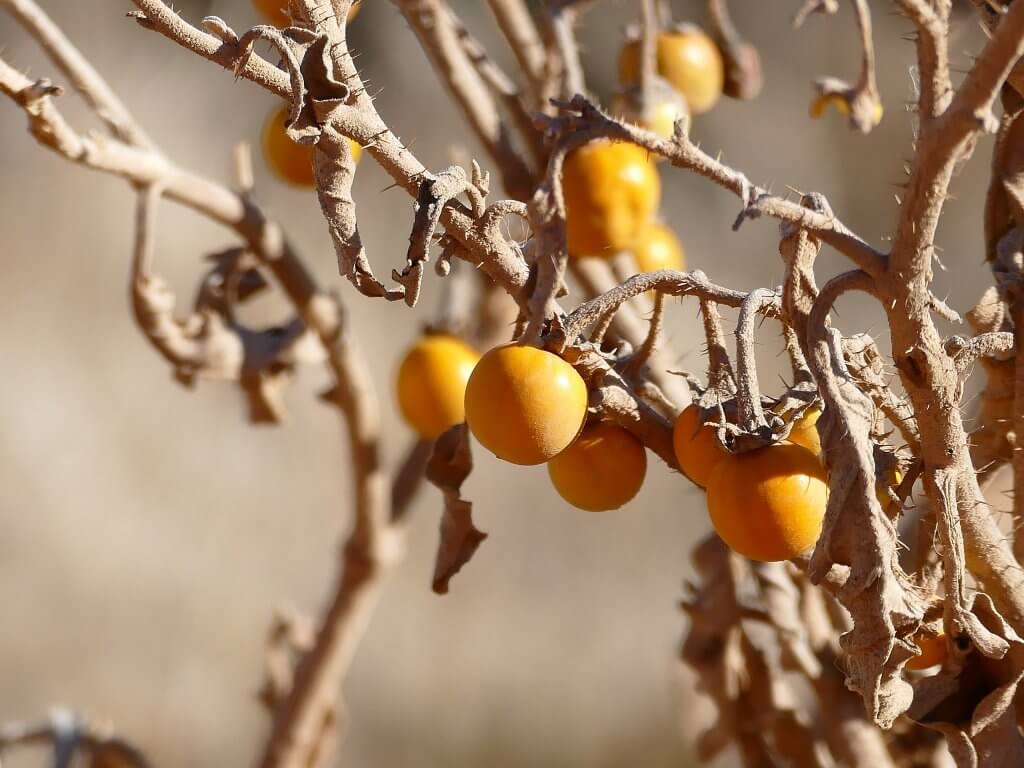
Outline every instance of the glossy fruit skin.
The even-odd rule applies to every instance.
[[[664,269],[675,270],[686,270],[685,252],[681,243],[671,228],[658,222],[651,222],[641,233],[633,246],[632,251],[638,272],[652,272]]]
[[[708,512],[716,532],[733,551],[752,560],[771,562],[791,559],[814,545],[820,534],[825,512],[828,494],[825,472],[817,456],[802,446],[783,442],[742,453],[728,455],[714,470],[707,487]]]
[[[661,194],[660,178],[646,150],[631,143],[601,140],[589,143],[571,152],[566,158],[563,170],[563,189],[566,205],[566,230],[568,250],[571,256],[609,256],[630,246],[657,211]]]
[[[529,346],[511,344],[493,348],[483,356],[473,371],[466,388],[465,404],[466,420],[473,435],[482,445],[503,460],[520,465],[536,465],[550,460],[570,445],[579,433],[585,421],[588,395],[584,381],[571,365],[555,354]]]
[[[432,440],[465,419],[465,394],[467,382],[481,356],[474,349],[462,341],[450,335],[437,334],[423,336],[408,350],[399,367],[396,379],[397,398],[403,419],[423,440]]]
[[[646,474],[647,462],[646,452],[642,443],[627,430],[609,423],[602,423],[584,430],[571,445],[548,462],[548,471],[554,487],[562,498],[579,509],[595,512],[607,511],[619,508],[631,500],[641,488]]]
[[[290,184],[297,186],[311,188],[315,186],[313,163],[314,148],[310,145],[298,144],[290,139],[285,129],[289,113],[288,107],[281,107],[270,114],[265,122],[262,134],[262,144],[264,157],[268,165],[277,177]],[[356,163],[361,156],[362,148],[356,143],[349,139]]]
[[[729,454],[721,448],[717,440],[714,427],[702,424],[700,420],[700,408],[695,404],[691,404],[680,413],[676,420],[673,431],[673,446],[678,465],[683,474],[698,486],[705,488],[714,470]]]
[[[289,26],[291,22],[288,12],[287,12],[288,0],[253,0],[253,4],[256,9],[269,23],[281,28]],[[351,22],[359,12],[360,6],[360,1],[356,0],[353,4],[348,14],[347,21]]]
[[[906,664],[906,669],[921,671],[940,664],[945,660],[948,652],[945,633],[934,636],[921,635],[915,636],[915,643],[921,652],[919,656],[912,657]]]
[[[787,439],[790,442],[803,446],[819,457],[822,452],[822,447],[816,425],[822,413],[821,409],[816,406],[810,406],[793,425]]]
[[[699,114],[706,112],[714,106],[722,95],[724,83],[724,64],[720,51],[711,38],[696,27],[688,30],[664,32],[658,35],[656,43],[657,72],[684,96],[692,113]],[[637,39],[624,45],[619,55],[619,80],[624,85],[633,85],[639,81],[641,44]]]

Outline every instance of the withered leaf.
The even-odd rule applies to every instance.
[[[469,443],[468,427],[463,423],[448,430],[437,439],[426,469],[426,478],[441,490],[444,496],[444,506],[440,527],[440,540],[435,562],[432,588],[435,593],[444,594],[448,592],[450,580],[472,557],[487,535],[476,528],[472,519],[472,503],[461,497],[461,486],[472,470],[472,459]]]

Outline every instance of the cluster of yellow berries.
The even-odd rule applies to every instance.
[[[273,173],[281,180],[296,186],[310,188],[316,186],[313,167],[314,150],[311,145],[297,144],[287,135],[286,127],[289,111],[287,107],[281,107],[272,111],[265,121],[262,133],[262,146],[264,158]],[[288,0],[252,0],[256,10],[274,26],[287,27],[291,22],[288,10]],[[354,158],[357,163],[362,153],[362,146],[349,139]],[[358,0],[349,11],[348,22],[356,16],[361,6]]]
[[[563,192],[566,205],[566,233],[569,256],[575,258],[608,256],[631,250],[639,272],[685,268],[684,250],[673,230],[655,220],[661,197],[660,179],[651,157],[644,148],[625,142],[594,141],[569,153],[563,168]],[[615,107],[621,115],[665,137],[672,136],[675,121],[690,114],[708,111],[721,97],[724,79],[723,59],[714,41],[696,27],[686,26],[659,34],[656,40],[656,64],[659,77],[652,104],[637,102],[640,71],[640,41],[627,42],[619,57],[619,78],[624,90]]]
[[[571,365],[555,354],[530,346],[510,344],[494,348],[481,357],[469,345],[448,335],[425,335],[406,353],[397,375],[398,402],[404,419],[423,439],[432,439],[464,420],[477,440],[501,459],[519,465],[547,464],[553,486],[570,504],[589,511],[615,510],[633,498],[644,482],[647,460],[644,446],[629,431],[603,422],[586,427],[588,393],[584,381]]]
[[[805,551],[816,542],[821,530],[828,493],[826,474],[820,459],[821,448],[815,425],[820,413],[818,409],[809,409],[792,428],[788,440],[750,451],[731,453],[722,448],[715,435],[714,427],[702,422],[698,405],[690,405],[678,416],[673,433],[673,446],[680,470],[698,486],[706,490],[709,515],[716,532],[734,551],[751,559],[763,561],[787,560]]]
[[[586,425],[588,392],[584,381],[571,365],[552,352],[514,343],[494,348],[481,357],[463,341],[447,335],[426,335],[418,341],[402,360],[397,379],[398,400],[403,417],[423,439],[432,439],[464,420],[477,440],[501,459],[519,465],[547,464],[554,487],[565,500],[581,509],[596,511],[616,509],[634,497],[644,482],[647,462],[645,448],[629,431],[608,423]],[[805,411],[793,426],[787,440],[751,451],[732,453],[719,446],[713,425],[702,423],[699,407],[691,404],[679,414],[674,427],[673,446],[679,468],[693,483],[706,490],[709,514],[717,533],[735,551],[754,560],[775,561],[793,558],[812,546],[820,534],[829,490],[815,424],[822,413],[816,406]],[[886,488],[879,488],[879,500],[888,505]]]

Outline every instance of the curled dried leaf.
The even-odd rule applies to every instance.
[[[432,586],[434,593],[443,594],[448,592],[450,580],[472,557],[487,535],[476,528],[472,519],[472,503],[461,497],[461,486],[472,470],[472,457],[470,452],[468,427],[463,423],[448,430],[436,440],[433,451],[426,468],[426,478],[443,492],[444,506],[440,527],[440,539],[435,564]]]

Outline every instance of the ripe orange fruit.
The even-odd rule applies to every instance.
[[[654,272],[662,269],[679,270],[685,270],[685,253],[682,245],[672,229],[666,225],[656,222],[651,222],[641,233],[631,249],[635,260],[638,272]]]
[[[685,99],[693,114],[701,114],[711,109],[722,95],[724,83],[724,65],[720,51],[712,39],[697,27],[689,27],[683,30],[662,32],[656,40],[656,64],[658,74],[670,83]],[[619,54],[619,81],[625,86],[636,84],[640,77],[641,41],[628,41]]]
[[[730,454],[721,448],[717,440],[714,427],[703,424],[700,420],[700,408],[695,404],[691,404],[680,413],[676,420],[673,431],[673,443],[674,451],[680,470],[693,482],[702,488],[706,486],[715,467]]]
[[[923,670],[942,663],[945,659],[948,653],[945,633],[932,636],[920,633],[914,639],[917,646],[921,653],[907,661],[906,668],[913,670]]]
[[[466,420],[472,433],[481,444],[501,459],[520,465],[541,464],[553,458],[570,445],[580,432],[586,416],[588,394],[584,381],[571,365],[555,354],[529,346],[510,344],[489,350],[474,368],[467,385],[465,400]]]
[[[285,129],[289,113],[288,107],[280,107],[270,114],[265,122],[262,135],[262,144],[264,157],[268,165],[277,177],[284,181],[297,186],[308,187],[316,186],[313,168],[313,158],[314,150],[311,145],[298,144],[290,139]],[[358,162],[363,148],[350,139],[354,159]]]
[[[821,456],[822,448],[816,425],[822,413],[821,409],[816,406],[810,406],[793,425],[788,437],[788,441],[803,446],[816,455]]]
[[[757,561],[780,561],[792,558],[814,545],[821,531],[828,495],[825,472],[817,456],[803,446],[783,442],[746,452],[727,455],[713,471],[707,487],[708,510],[716,532],[731,549],[741,555]]]
[[[408,350],[399,367],[396,383],[399,407],[404,420],[425,440],[434,439],[453,426],[466,420],[464,403],[466,384],[480,356],[474,349],[459,339],[445,334],[423,336]]]
[[[599,140],[575,149],[566,157],[563,172],[563,190],[566,206],[566,234],[569,253],[574,256],[610,255],[631,245],[656,212],[660,201],[660,178],[645,149],[631,143]]]
[[[562,498],[580,509],[597,512],[617,509],[632,499],[643,485],[647,464],[646,452],[641,442],[625,429],[608,423],[601,423],[584,431],[571,445],[548,462],[549,475],[555,488]]]

